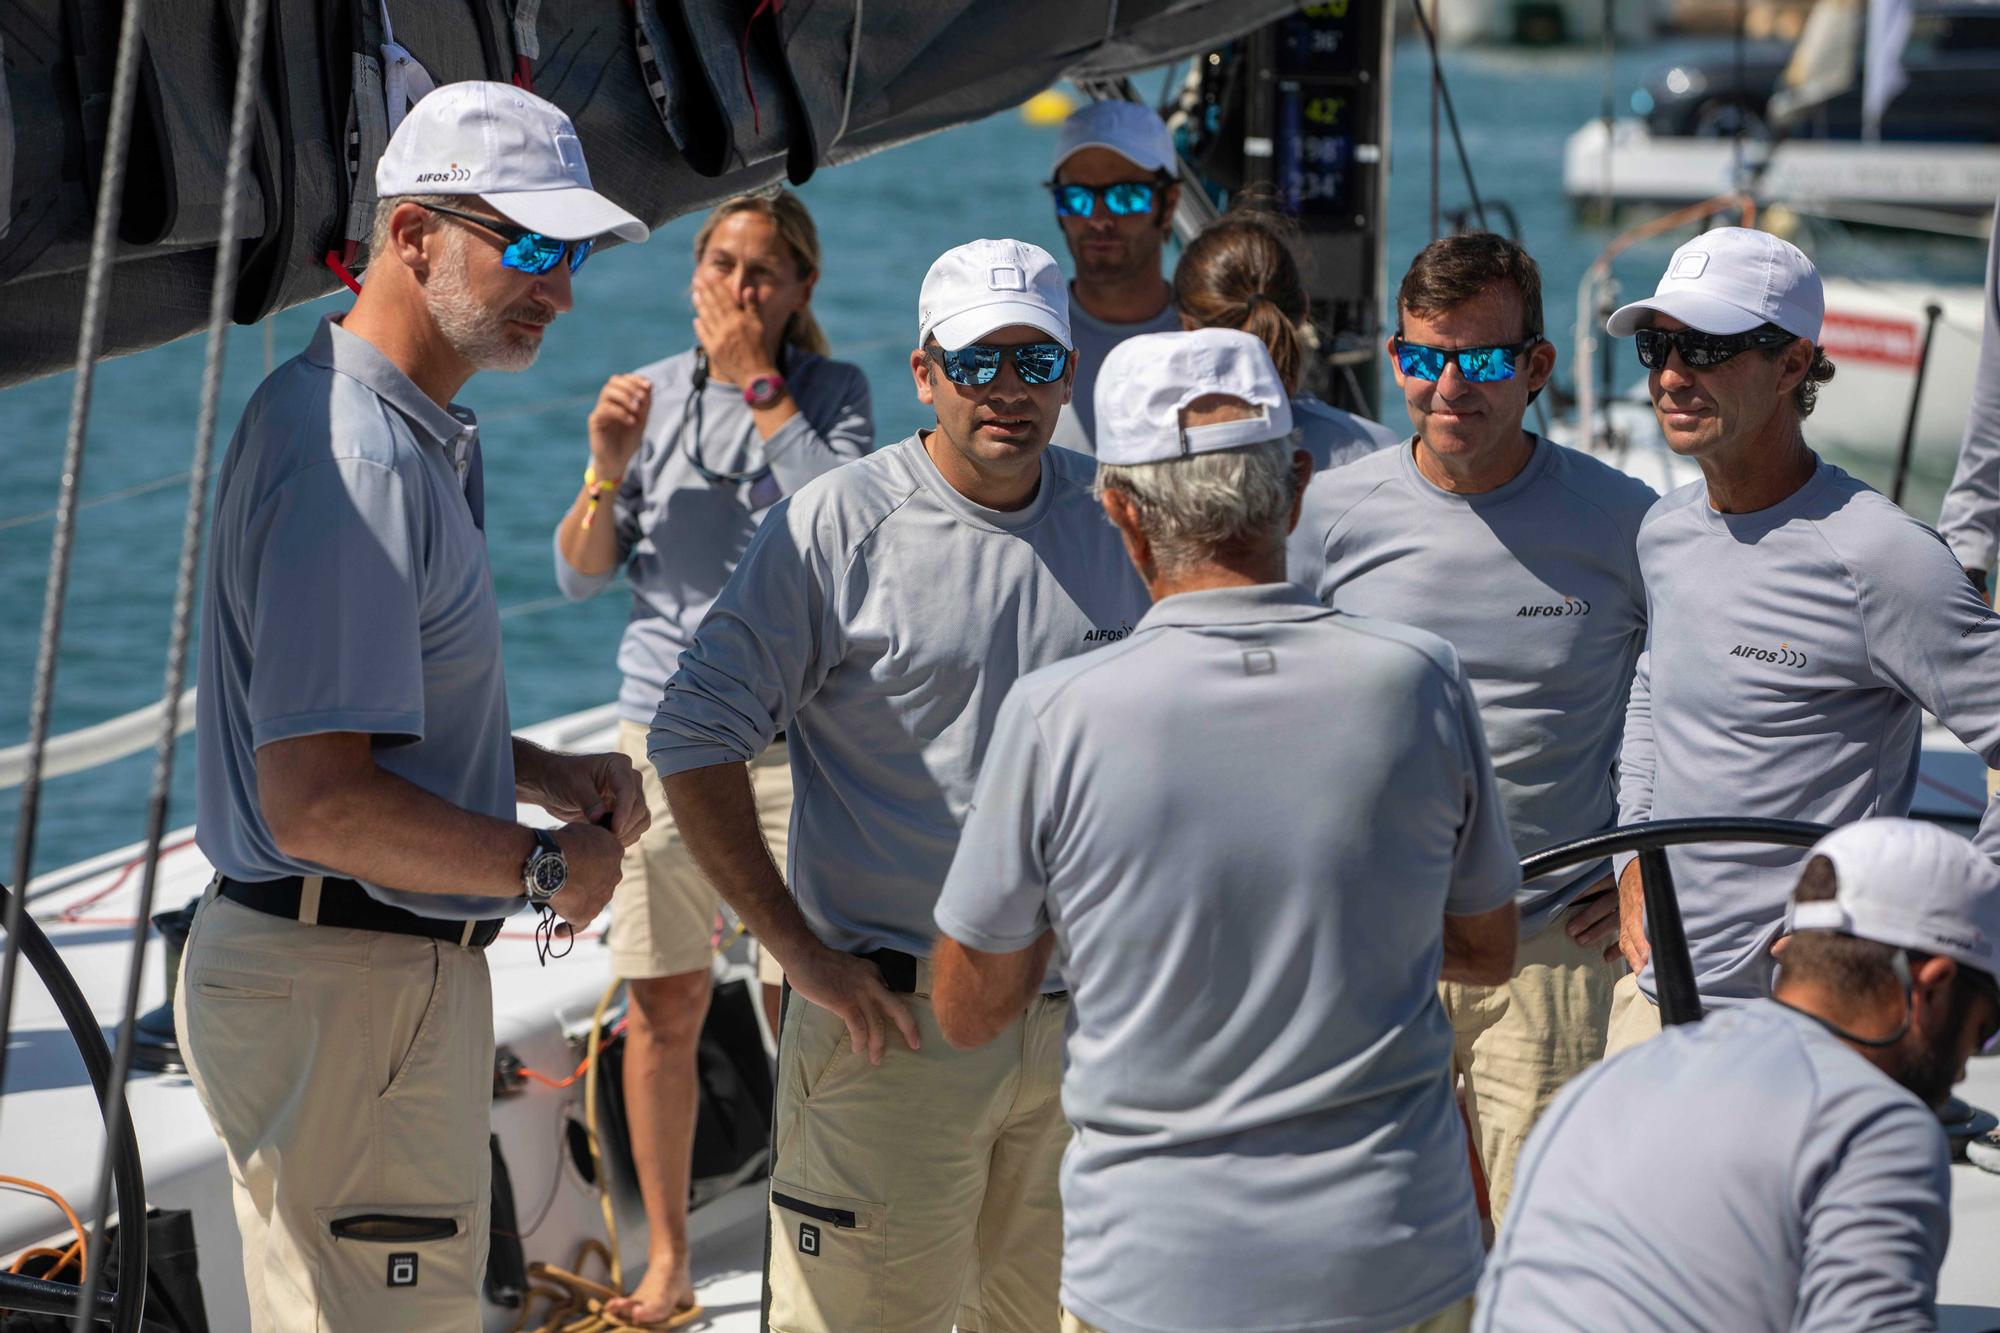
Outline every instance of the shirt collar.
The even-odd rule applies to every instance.
[[[469,432],[477,428],[473,412],[455,403],[448,408],[438,406],[373,344],[341,327],[336,316],[329,316],[321,321],[304,356],[309,363],[326,368],[363,384],[443,448],[463,478],[471,445]]]
[[[1290,583],[1265,584],[1211,589],[1175,594],[1155,603],[1140,620],[1137,630],[1170,626],[1193,628],[1309,620],[1334,614],[1301,586]]]

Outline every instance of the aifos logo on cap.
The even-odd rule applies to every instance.
[[[471,170],[456,163],[451,163],[448,169],[423,172],[416,175],[415,180],[420,183],[452,183],[468,181],[471,177]]]

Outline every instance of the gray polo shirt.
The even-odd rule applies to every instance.
[[[1942,504],[1938,529],[1962,565],[1994,572],[1996,544],[2000,544],[2000,229],[1995,229],[1990,245],[1985,279],[1983,332],[1962,443],[1954,478]]]
[[[1402,621],[1434,632],[1453,644],[1476,693],[1517,852],[1526,854],[1610,828],[1618,821],[1614,772],[1628,690],[1645,635],[1646,609],[1635,536],[1656,495],[1644,484],[1581,453],[1536,437],[1533,453],[1519,475],[1495,490],[1475,495],[1449,494],[1422,477],[1409,445],[1379,451],[1313,480],[1294,539],[1292,576],[1337,609]],[[1537,933],[1610,867],[1599,861],[1525,885],[1520,902],[1524,939]]]
[[[934,932],[932,916],[1001,701],[1020,674],[1129,635],[1148,604],[1147,595],[1090,489],[1091,460],[1053,447],[1043,455],[1040,486],[1028,507],[1005,513],[973,504],[944,481],[916,435],[822,476],[773,508],[669,681],[653,722],[649,753],[661,775],[751,759],[782,729],[787,732],[794,782],[789,878],[801,911],[823,943],[850,952],[886,946],[927,957]]]
[[[1052,927],[1072,997],[1062,1103],[1076,1131],[1063,1166],[1063,1305],[1111,1333],[1385,1330],[1417,1322],[1472,1291],[1483,1253],[1450,1072],[1452,1032],[1437,998],[1444,914],[1473,915],[1505,907],[1520,883],[1474,701],[1448,644],[1420,629],[1328,611],[1291,583],[1177,594],[1154,605],[1127,640],[1026,676],[1008,696],[935,920],[942,931],[976,950],[1019,951]]]
[[[321,733],[368,733],[378,766],[465,810],[510,820],[515,816],[514,772],[499,623],[483,530],[483,474],[472,413],[440,408],[373,346],[329,319],[320,324],[307,351],[272,372],[249,401],[220,472],[203,610],[199,662],[197,843],[218,872],[249,882],[328,870],[283,856],[269,832],[257,795],[256,750],[274,741]],[[428,917],[486,918],[514,905],[491,897],[400,892],[368,884],[372,896]]]
[[[1843,824],[1866,817],[1907,815],[1918,774],[1922,717],[1926,708],[1991,766],[2000,766],[2000,619],[1977,597],[1937,534],[1837,467],[1821,462],[1803,487],[1775,506],[1749,514],[1718,514],[1700,480],[1675,490],[1655,504],[1638,537],[1651,629],[1628,709],[1620,772],[1620,821],[1727,815]],[[1769,957],[1804,850],[1706,843],[1668,850],[1701,996],[1710,1001],[1738,1001],[1766,994]],[[1991,803],[1975,840],[1989,856],[2000,852],[2000,829]],[[1642,991],[1654,995],[1650,964],[1638,977]]]
[[[1094,392],[1098,370],[1112,347],[1135,335],[1163,332],[1175,332],[1181,329],[1178,307],[1170,299],[1164,309],[1152,319],[1131,323],[1113,323],[1091,316],[1075,297],[1072,283],[1069,310],[1077,364],[1071,401],[1063,409],[1051,441],[1058,446],[1094,457]]]
[[[624,679],[617,704],[621,719],[649,723],[675,663],[726,582],[770,505],[822,474],[867,452],[874,442],[869,389],[864,373],[856,366],[792,350],[783,367],[787,388],[800,410],[768,441],[762,440],[739,387],[710,378],[698,398],[692,390],[695,355],[691,350],[637,370],[653,384],[652,406],[641,448],[629,467],[613,502],[619,564],[627,573],[632,606],[617,658]],[[561,555],[559,533],[553,559],[561,592],[574,600],[593,596],[616,579],[617,569],[595,576],[581,574]],[[701,467],[725,480],[704,477],[691,456],[698,450]]]
[[[1577,1077],[1540,1120],[1521,1157],[1509,1211],[1478,1292],[1474,1326],[1481,1333],[1556,1333],[1611,1329],[1640,1333],[1728,1330],[1732,1333],[1930,1333],[1937,1328],[1936,1281],[1950,1237],[1949,1149],[1934,1113],[1852,1049],[1803,1016],[1762,999],[1666,1033]]]

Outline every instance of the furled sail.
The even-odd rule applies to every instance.
[[[1059,78],[1117,76],[1223,42],[1296,7],[1285,0],[313,0],[272,0],[248,198],[243,201],[236,319],[244,324],[336,290],[337,270],[365,264],[374,164],[403,108],[431,84],[474,78],[514,80],[561,105],[577,124],[597,187],[652,224],[701,208],[735,191],[788,179],[1012,106]],[[0,387],[70,367],[107,123],[120,8],[116,0],[13,0],[0,40]],[[205,318],[220,213],[230,86],[242,0],[147,0],[140,96],[122,205],[106,355],[134,352],[193,332]]]

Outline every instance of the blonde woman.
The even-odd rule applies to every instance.
[[[647,1272],[631,1296],[608,1307],[613,1316],[654,1327],[678,1328],[698,1317],[688,1265],[686,1207],[697,1097],[696,1048],[709,1000],[710,940],[719,900],[685,848],[646,753],[646,732],[675,663],[773,503],[873,446],[869,385],[859,367],[832,359],[810,306],[821,263],[816,229],[798,196],[781,191],[734,196],[716,207],[695,237],[693,348],[606,382],[588,422],[589,457],[582,487],[555,532],[556,575],[565,595],[585,599],[625,572],[633,605],[620,647],[620,748],[641,770],[654,822],[650,833],[627,852],[609,931],[613,971],[628,980],[631,1006],[624,1082],[635,1162],[651,1230]],[[782,737],[750,766],[764,835],[783,865],[791,804],[791,774]]]

